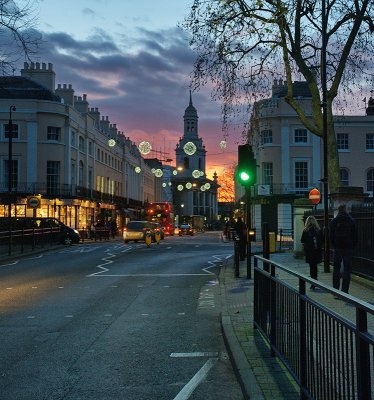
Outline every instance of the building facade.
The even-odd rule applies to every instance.
[[[253,189],[252,195],[253,199],[252,212],[257,230],[261,232],[261,224],[264,220],[269,221],[271,230],[276,232],[282,229],[287,230],[292,229],[293,201],[299,197],[307,197],[310,190],[315,187],[322,191],[321,179],[323,175],[323,143],[321,139],[307,130],[302,124],[295,112],[286,102],[284,98],[287,92],[287,83],[280,81],[274,81],[271,98],[256,103],[251,119],[251,126],[249,141],[253,147],[257,164],[257,183]],[[335,116],[335,131],[339,156],[342,185],[361,187],[369,196],[373,197],[374,179],[374,115],[367,111],[361,115],[343,115]],[[306,82],[294,82],[293,87],[294,95],[307,114],[311,116],[311,96]],[[369,102],[369,108],[374,101]]]
[[[86,95],[76,96],[71,85],[59,84],[55,89],[55,74],[52,64],[38,63],[25,63],[20,76],[4,77],[0,78],[1,85],[0,96],[0,216],[8,216],[10,199],[11,213],[17,216],[29,216],[56,217],[68,226],[79,229],[88,228],[91,223],[115,217],[120,227],[130,218],[140,217],[145,199],[154,199],[155,177],[141,155],[136,145],[110,122],[108,116],[101,116],[98,108],[90,108]],[[28,197],[38,195],[41,203],[37,208],[28,206]]]
[[[192,97],[190,92],[189,104],[185,111],[183,118],[184,122],[184,132],[176,147],[176,168],[172,173],[171,178],[173,198],[175,212],[179,217],[195,215],[200,215],[204,216],[207,223],[217,220],[218,216],[217,195],[217,191],[219,186],[217,182],[218,178],[216,173],[212,180],[206,177],[206,152],[202,138],[199,137],[198,122],[198,116],[196,108],[192,105]]]

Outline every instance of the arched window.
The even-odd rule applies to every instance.
[[[184,157],[184,169],[189,169],[189,157]]]
[[[349,184],[349,170],[346,168],[340,168],[340,174],[341,184],[344,186],[348,186]]]
[[[366,177],[366,190],[373,193],[374,189],[374,168],[370,168],[367,172]]]

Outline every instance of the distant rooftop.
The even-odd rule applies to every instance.
[[[296,81],[292,83],[293,89],[293,97],[296,98],[298,97],[311,98],[312,96],[309,88],[307,82],[303,81]],[[280,81],[274,80],[273,86],[272,89],[272,97],[279,98],[285,97],[287,94],[288,86],[287,88],[287,83],[286,81],[278,80]]]
[[[0,99],[27,99],[48,100],[52,101],[61,102],[61,98],[50,91],[44,87],[33,81],[24,77],[16,76],[8,76],[4,77],[0,77]]]

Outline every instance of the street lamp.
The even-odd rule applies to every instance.
[[[13,131],[12,112],[16,111],[16,107],[14,105],[9,107],[9,113],[8,136],[8,194],[8,205],[9,239],[9,246],[8,251],[9,255],[11,254],[12,242],[12,222],[11,218],[12,200],[12,177],[13,173],[12,162],[12,139]]]

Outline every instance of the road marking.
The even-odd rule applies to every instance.
[[[205,379],[208,373],[217,361],[219,359],[216,359],[210,358],[203,366],[194,376],[183,388],[174,399],[175,400],[185,400],[189,399],[189,398],[193,392],[200,383],[201,381]]]
[[[13,288],[12,287],[8,287],[8,288],[5,289],[7,290],[12,290]]]
[[[183,312],[179,313],[176,314],[178,315],[185,315],[185,313]]]
[[[107,265],[113,263],[113,261],[109,259],[115,257],[115,254],[108,253],[108,257],[104,257],[100,260],[105,261],[105,262],[96,266],[98,268],[102,270],[86,276],[89,277],[101,274],[105,272],[109,271],[109,269],[104,267],[104,265]]]
[[[27,319],[33,319],[36,317],[34,316],[27,316]]]
[[[66,315],[63,317],[68,318],[73,318],[73,315]]]
[[[57,288],[62,289],[65,287],[61,286]]]
[[[112,317],[112,314],[106,314],[103,316],[108,317]]]
[[[1,267],[3,267],[15,265],[20,261],[18,260],[15,261],[11,263],[6,264],[2,264]]]
[[[179,274],[175,273],[175,274],[171,273],[167,274],[155,274],[157,273],[151,274],[152,273],[146,274],[102,274],[106,271],[104,271],[96,273],[92,274],[86,276],[89,277],[97,276],[112,277],[175,277],[182,276],[180,277],[187,276],[209,276],[210,274],[206,273],[202,273],[188,274],[190,273],[183,274]]]
[[[172,353],[171,352],[170,357],[177,358],[199,357],[218,357],[219,353],[217,352],[190,352],[188,353]]]
[[[145,316],[149,316],[149,314],[147,313],[143,313],[140,315]]]

